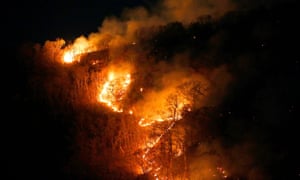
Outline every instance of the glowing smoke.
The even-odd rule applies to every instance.
[[[208,62],[209,57],[213,59],[214,51],[198,49],[203,52],[192,56],[191,50],[187,48],[180,51],[173,50],[170,56],[160,57],[154,53],[150,57],[149,52],[157,47],[152,43],[160,40],[157,35],[160,35],[161,31],[171,23],[177,21],[183,27],[183,32],[187,32],[190,23],[196,22],[200,23],[198,18],[204,15],[211,15],[215,20],[227,12],[234,9],[234,5],[228,1],[194,1],[190,0],[186,1],[174,1],[168,0],[162,2],[152,9],[148,9],[141,7],[125,10],[120,18],[116,17],[109,17],[104,20],[98,32],[94,32],[86,37],[82,36],[74,40],[74,42],[66,45],[64,41],[60,40],[52,42],[48,41],[38,50],[42,56],[53,61],[61,58],[65,52],[73,52],[69,56],[69,60],[76,57],[79,61],[81,54],[109,49],[109,65],[120,66],[124,60],[132,67],[130,70],[130,77],[134,79],[130,84],[130,88],[122,101],[122,105],[127,104],[129,114],[140,118],[161,120],[169,116],[169,110],[166,105],[166,101],[170,95],[178,95],[185,106],[192,103],[192,111],[199,112],[201,108],[209,106],[216,106],[222,102],[224,96],[226,96],[228,91],[228,85],[235,80],[229,70],[230,65],[221,63],[202,65],[201,62]],[[217,176],[223,177],[234,173],[239,175],[249,173],[247,167],[251,166],[250,175],[253,178],[258,177],[264,173],[254,166],[252,149],[258,148],[251,143],[242,143],[230,148],[225,148],[218,138],[210,143],[200,141],[199,144],[194,145],[194,151],[190,156],[192,157],[190,171],[192,178]],[[83,78],[89,72],[82,67],[82,73],[77,77],[83,79],[86,87],[91,87],[89,83],[89,78],[93,80],[91,77]],[[219,33],[219,37],[212,37],[207,43],[218,49],[218,41],[222,40]],[[198,89],[192,87],[186,89],[187,93],[182,88],[185,83],[199,83]],[[187,37],[196,41],[199,37],[190,33]],[[100,70],[104,72],[109,72],[111,66],[107,66]],[[196,93],[193,96],[191,89],[201,91],[200,95]],[[221,113],[216,111],[216,116],[225,116]],[[239,155],[245,157],[245,160],[238,159]],[[199,66],[193,66],[193,63],[199,63]],[[80,80],[78,87],[83,83]],[[101,79],[100,84],[106,80]],[[227,173],[222,173],[224,168]],[[63,74],[64,79],[68,75]],[[241,164],[244,168],[238,168]],[[182,42],[183,46],[188,45]],[[197,120],[202,121],[199,117]],[[189,94],[192,96],[185,96]],[[117,111],[122,110],[118,108]]]

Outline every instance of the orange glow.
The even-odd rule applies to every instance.
[[[68,46],[64,49],[64,53],[62,59],[63,62],[66,63],[72,63],[76,61],[80,61],[80,55],[86,53],[91,52],[97,50],[96,47],[89,42],[88,41],[85,37],[82,36],[78,38],[74,41],[74,43]]]
[[[162,119],[158,114],[158,116],[151,118],[146,118],[148,119],[144,118],[141,118],[139,122],[139,125],[143,127],[149,126],[156,122],[162,122],[167,120],[169,119]]]
[[[182,114],[186,106],[190,104],[185,98],[181,97],[177,98],[182,102],[175,102],[177,103],[176,110],[176,114],[172,114],[175,112],[170,111],[167,106],[163,105],[159,107],[159,105],[157,107],[161,108],[157,111],[153,109],[146,109],[144,113],[146,116],[141,118],[139,122],[139,125],[143,127],[150,126],[155,123],[158,122],[171,121],[175,120],[176,121],[182,119]],[[187,111],[191,111],[191,108],[187,108]],[[158,105],[160,103],[157,101],[156,101]]]
[[[164,177],[160,172],[164,165],[159,162],[152,162],[152,149],[154,149],[158,146],[169,131],[173,128],[177,121],[181,120],[183,115],[183,111],[191,111],[190,107],[191,103],[182,95],[178,93],[173,89],[168,89],[159,96],[155,93],[153,97],[158,98],[146,104],[136,104],[128,109],[124,109],[124,100],[129,90],[129,87],[132,82],[130,71],[126,71],[118,69],[110,69],[106,79],[102,85],[98,97],[98,101],[104,104],[115,112],[128,114],[141,119],[137,122],[141,128],[145,127],[149,127],[157,123],[168,122],[168,126],[161,130],[160,134],[154,137],[150,137],[144,141],[142,146],[139,148],[142,152],[140,157],[142,161],[141,171],[136,174],[145,174],[145,173],[153,175],[156,179],[160,179]],[[176,145],[176,149],[172,150],[175,152],[174,157],[180,157],[184,152],[182,145]],[[142,92],[145,90],[141,87],[138,91]],[[144,95],[148,97],[148,92]]]
[[[128,87],[131,82],[131,76],[130,74],[126,74],[110,72],[108,76],[108,79],[104,84],[98,98],[99,101],[105,104],[113,110],[113,111],[118,112],[123,112],[123,109],[119,106],[121,106],[120,102],[122,101],[125,96]],[[132,110],[130,114],[133,114]]]
[[[73,53],[72,53],[68,51],[64,53],[63,60],[65,63],[71,63],[75,60],[74,59],[73,55],[74,57]]]
[[[228,177],[227,173],[223,167],[217,167],[216,169],[217,171],[221,176],[222,177],[225,179]]]
[[[144,117],[140,118],[139,123],[138,121],[139,126],[144,127],[152,126],[153,124],[161,122],[169,122],[168,126],[162,131],[160,135],[153,138],[149,138],[145,143],[145,147],[143,150],[142,158],[144,163],[144,169],[146,169],[145,173],[149,173],[153,175],[155,179],[164,179],[164,175],[160,176],[160,170],[163,165],[159,163],[155,163],[150,159],[151,155],[151,149],[154,149],[161,142],[163,138],[174,126],[177,121],[183,119],[182,114],[184,110],[191,111],[191,108],[188,108],[191,103],[184,97],[178,94],[175,95],[176,98],[170,98],[174,91],[167,91],[166,96],[162,96],[162,97],[155,100],[154,105],[155,103],[155,108],[151,108],[152,106],[145,108],[143,112],[138,112],[145,115]],[[175,152],[174,157],[178,157],[182,155],[184,150],[182,145],[178,145],[174,151]],[[158,110],[154,109],[158,107]]]

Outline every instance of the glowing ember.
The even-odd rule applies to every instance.
[[[158,110],[156,109],[154,110],[152,109],[145,114],[145,112],[135,112],[140,118],[139,123],[138,121],[139,126],[144,127],[153,125],[155,123],[164,122],[168,122],[168,126],[160,132],[157,136],[150,138],[146,141],[144,145],[141,149],[142,151],[141,158],[143,162],[142,168],[143,174],[148,173],[153,175],[155,179],[160,179],[164,177],[160,175],[160,170],[163,166],[161,163],[154,160],[151,154],[153,149],[161,142],[163,138],[174,126],[177,121],[183,119],[182,114],[184,110],[191,111],[191,109],[189,106],[191,103],[185,98],[177,94],[174,99],[166,100],[167,105],[159,106],[157,107],[162,107]],[[108,75],[107,79],[104,83],[97,99],[116,112],[123,112],[122,104],[123,105],[122,101],[125,97],[129,86],[131,82],[131,76],[129,73],[111,72]],[[182,148],[179,144],[174,152],[173,157],[179,157],[184,153]],[[126,114],[133,115],[133,107],[124,111]],[[141,93],[145,90],[141,87],[139,90]]]
[[[123,110],[124,109],[120,108],[120,103],[124,97],[127,89],[129,85],[131,82],[131,76],[130,74],[126,74],[125,76],[122,74],[116,74],[112,72],[110,74],[109,72],[108,80],[105,82],[99,95],[99,99],[98,100],[103,103],[104,103],[114,111],[117,112],[123,112]],[[131,113],[129,112],[131,114],[133,113],[131,110]]]
[[[65,53],[63,59],[64,62],[67,63],[71,63],[75,60],[73,59],[74,57],[73,53],[68,51],[68,52]]]
[[[98,50],[97,49],[94,45],[89,42],[88,41],[85,37],[81,36],[75,40],[73,44],[68,45],[64,50],[64,54],[62,58],[62,61],[65,63],[72,63],[76,61],[80,61],[80,55],[94,51]]]
[[[176,148],[177,152],[175,155],[177,157],[181,156],[183,152],[182,149],[178,148],[177,150]]]
[[[157,118],[146,118],[148,119],[144,118],[141,118],[139,122],[139,125],[143,127],[149,126],[156,122],[162,122],[167,120],[169,119],[164,119],[159,116],[155,117]]]
[[[218,170],[216,171],[220,173],[218,174],[220,174],[222,178],[226,179],[228,176],[225,170],[223,169],[225,168],[219,167],[215,168]]]
[[[143,173],[148,173],[152,172],[153,173],[154,171],[154,175],[155,179],[159,179],[158,174],[162,166],[154,161],[149,160],[147,156],[151,149],[152,149],[159,143],[163,136],[164,137],[174,126],[176,121],[173,121],[164,131],[158,138],[154,139],[150,139],[146,144],[146,149],[144,149],[144,153],[143,153],[142,157],[145,162],[145,167],[143,168],[147,170]],[[182,153],[182,149],[178,150],[178,155],[179,157]],[[157,168],[154,167],[156,166]],[[158,166],[160,167],[157,167]]]
[[[146,118],[144,117],[140,119],[139,124],[139,125],[143,127],[150,126],[155,123],[158,122],[170,121],[174,120],[176,121],[182,119],[182,114],[183,110],[186,105],[187,104],[180,103],[179,107],[178,105],[177,114],[175,115],[173,115],[172,112],[169,112],[163,113],[160,115],[155,115],[149,116]],[[186,109],[190,112],[191,110],[190,108]]]

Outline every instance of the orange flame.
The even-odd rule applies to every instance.
[[[123,112],[123,110],[124,109],[120,108],[120,103],[124,97],[127,89],[129,85],[131,82],[131,76],[130,74],[126,74],[125,76],[122,74],[117,74],[113,72],[110,72],[108,78],[109,79],[105,82],[99,95],[99,101],[105,104],[113,110],[113,111],[118,112]],[[131,113],[129,114],[132,114],[132,110]]]
[[[65,63],[72,63],[74,60],[74,54],[70,51],[68,51],[64,53],[63,60]]]
[[[155,148],[161,141],[164,136],[172,129],[177,121],[183,119],[182,114],[184,110],[191,111],[188,107],[191,103],[184,96],[177,94],[175,99],[172,99],[168,101],[166,100],[169,95],[173,93],[173,91],[168,91],[164,97],[160,102],[156,101],[155,100],[155,104],[160,104],[152,108],[147,107],[147,108],[137,112],[135,106],[125,110],[124,111],[122,105],[122,101],[125,97],[132,80],[130,73],[122,71],[115,70],[109,72],[107,79],[102,86],[101,90],[98,97],[99,102],[103,103],[114,111],[119,113],[123,112],[127,114],[132,115],[135,113],[134,117],[140,117],[138,124],[142,127],[150,126],[156,123],[167,121],[170,122],[168,126],[160,135],[153,138],[147,139],[143,147],[141,147],[142,151],[142,161],[143,159],[142,173],[148,173],[153,175],[156,179],[160,179],[160,170],[163,165],[158,162],[154,163],[149,159],[150,157],[151,149]],[[181,146],[177,146],[174,156],[177,157],[181,156],[183,154],[183,150]],[[145,90],[141,87],[138,91],[142,92]]]
[[[185,107],[189,104],[191,103],[185,99],[180,99],[183,101],[179,103],[177,108],[176,111],[176,115],[172,114],[172,112],[166,109],[161,111],[159,112],[161,113],[155,113],[157,112],[153,111],[145,117],[142,117],[139,122],[138,124],[143,127],[149,126],[157,122],[171,121],[174,120],[176,121],[182,119],[182,114],[184,110]],[[187,111],[191,111],[191,108],[187,108]]]
[[[89,53],[87,52],[95,51],[96,49],[96,47],[90,43],[88,41],[85,37],[81,36],[82,37],[77,38],[73,44],[68,46],[64,49],[64,53],[62,59],[64,63],[72,63],[76,61],[80,61],[80,55],[84,53]]]

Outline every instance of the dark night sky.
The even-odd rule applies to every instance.
[[[293,25],[296,26],[297,18],[292,16],[286,23],[286,30],[282,24],[284,34],[280,40],[287,45],[281,45],[278,49],[285,48],[282,52],[275,52],[283,57],[287,51],[287,61],[282,61],[274,62],[274,67],[269,68],[262,62],[256,62],[249,66],[259,70],[252,69],[247,72],[239,72],[239,64],[233,64],[232,69],[233,74],[237,77],[238,84],[233,84],[231,91],[224,99],[224,111],[241,110],[241,117],[249,112],[251,120],[252,114],[246,108],[250,111],[254,109],[261,113],[262,120],[271,121],[267,118],[274,118],[277,122],[267,122],[263,125],[274,125],[270,131],[271,133],[278,132],[278,134],[271,134],[270,137],[274,139],[274,144],[279,141],[283,141],[282,145],[278,144],[278,151],[287,151],[292,150],[294,155],[296,151],[293,146],[298,142],[299,135],[297,138],[299,128],[296,127],[295,119],[300,116],[296,114],[299,109],[299,95],[296,91],[299,87],[296,82],[300,77],[294,77],[299,74],[299,68],[300,58],[296,54],[298,45],[292,46],[289,42],[298,42],[297,39],[293,39],[296,34],[296,30],[292,30]],[[4,32],[4,47],[9,49],[8,54],[8,64],[13,70],[14,62],[14,50],[24,42],[42,43],[47,40],[54,40],[59,37],[70,41],[81,35],[87,35],[92,32],[96,32],[101,25],[104,18],[112,15],[119,16],[123,9],[140,5],[150,7],[154,4],[154,0],[111,0],[103,1],[99,0],[87,1],[61,1],[57,0],[36,2],[32,0],[22,2],[14,1],[3,7],[1,12],[4,19],[4,26],[1,27]],[[273,1],[269,0],[262,1],[258,0],[253,1],[249,0],[232,0],[237,3],[237,7],[246,8],[252,8],[262,3],[267,7],[276,2],[281,2],[282,0]],[[286,116],[288,121],[291,120],[292,128],[292,132],[285,133],[284,131],[290,131],[289,122],[284,121]],[[10,77],[6,80],[8,84],[16,84],[17,77],[16,77],[12,83]],[[15,122],[8,122],[9,127],[13,127]],[[264,68],[271,71],[269,73],[264,71]],[[9,73],[13,76],[18,76],[17,74]],[[259,86],[259,90],[255,89],[255,86]],[[288,134],[283,137],[279,134]],[[291,114],[290,117],[284,115]],[[16,134],[14,139],[18,138]],[[282,153],[287,156],[288,153]],[[273,15],[280,17],[281,15]],[[291,24],[294,20],[295,24]],[[287,40],[284,35],[287,35]],[[272,41],[275,44],[276,40]],[[275,45],[272,48],[276,49]],[[27,132],[23,129],[22,132]],[[275,85],[279,82],[277,87]],[[256,97],[257,99],[251,99]]]
[[[20,42],[25,41],[38,42],[42,43],[46,40],[52,40],[59,37],[67,39],[73,39],[83,34],[86,35],[92,32],[96,32],[101,24],[104,18],[112,15],[119,16],[123,9],[133,7],[139,5],[148,6],[152,3],[145,0],[141,1],[137,0],[121,1],[123,0],[99,1],[94,0],[92,1],[60,1],[56,0],[52,1],[45,1],[38,2],[30,0],[18,3],[18,1],[13,1],[4,12],[6,17],[5,20],[9,25],[4,28],[8,28],[9,32],[8,36],[15,41]]]
[[[38,1],[30,0],[28,1],[12,1],[7,3],[2,10],[2,12],[6,26],[3,27],[7,39],[9,44],[15,45],[15,42],[20,43],[29,41],[42,43],[46,40],[52,40],[60,37],[69,40],[71,40],[81,35],[87,35],[92,32],[96,32],[101,24],[104,18],[112,15],[119,17],[122,11],[126,8],[141,6],[151,9],[157,0],[118,0],[102,1],[92,0],[87,2],[78,0],[74,1],[69,0],[65,1],[54,0],[52,1]],[[263,4],[268,6],[283,0],[263,0],[265,1],[258,0],[254,1],[244,0],[231,0],[236,4],[238,8],[251,8]]]
[[[71,41],[80,36],[81,35],[87,35],[93,32],[97,32],[105,17],[114,16],[119,17],[124,9],[138,6],[151,7],[154,1],[148,0],[132,0],[126,1],[118,0],[102,1],[92,0],[87,2],[78,0],[72,1],[71,0],[65,1],[54,0],[50,1],[35,1],[37,0],[21,1],[10,1],[5,4],[4,8],[0,11],[3,21],[2,32],[4,35],[2,39],[4,43],[2,44],[3,56],[8,60],[4,62],[8,66],[15,66],[15,56],[22,45],[26,43],[38,43],[42,44],[47,40],[54,40],[61,37],[67,41]],[[7,84],[11,84],[11,80],[6,78]]]

